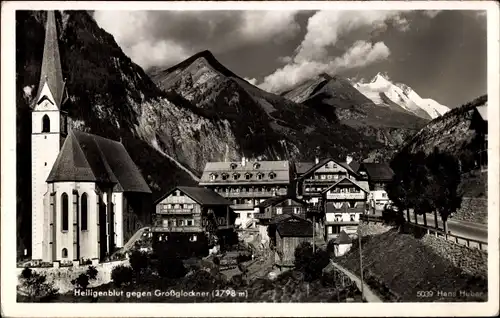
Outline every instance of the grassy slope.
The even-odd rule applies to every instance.
[[[393,301],[463,301],[486,300],[486,298],[475,299],[471,298],[464,299],[459,297],[444,298],[436,296],[438,291],[455,292],[461,290],[487,292],[487,282],[485,266],[487,257],[482,254],[478,256],[478,252],[456,246],[450,247],[451,242],[441,241],[430,244],[435,238],[430,238],[426,236],[422,239],[418,239],[408,234],[401,234],[396,230],[392,229],[384,233],[364,237],[362,244],[363,261],[366,281],[380,293],[385,287],[394,293],[387,298]],[[356,241],[349,253],[335,261],[354,272],[359,272],[359,252]],[[422,298],[417,296],[417,291],[430,291],[434,291],[434,296],[429,298]],[[452,256],[443,257],[449,250],[453,250]],[[476,269],[473,276],[470,269],[472,263]],[[376,280],[379,286],[373,286]],[[385,290],[386,297],[390,294]]]

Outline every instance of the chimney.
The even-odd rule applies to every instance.
[[[348,155],[346,157],[346,163],[349,165],[352,161],[353,160],[352,156]]]
[[[243,155],[241,162],[241,165],[244,167],[246,164],[246,159]]]
[[[317,156],[315,159],[315,164],[318,164],[319,163],[319,159]]]

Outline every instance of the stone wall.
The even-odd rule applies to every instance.
[[[70,267],[63,267],[57,268],[53,267],[43,268],[30,268],[35,272],[46,275],[48,283],[53,283],[54,287],[58,289],[59,293],[65,293],[73,290],[74,286],[70,281],[76,278],[82,273],[85,273],[90,265],[82,265],[84,266]],[[111,273],[113,268],[119,265],[129,265],[129,260],[121,260],[119,261],[101,263],[95,266],[98,272],[96,280],[91,280],[89,286],[90,287],[94,287],[111,282]],[[24,268],[17,268],[16,273],[18,278]]]
[[[486,224],[488,223],[488,202],[487,198],[473,198],[463,197],[461,208],[452,216],[451,220],[458,220]]]

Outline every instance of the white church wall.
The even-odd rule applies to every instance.
[[[124,208],[123,199],[123,193],[121,192],[114,192],[112,195],[112,201],[114,205],[115,215],[115,243],[117,248],[119,248],[123,247],[124,243],[123,226],[123,206]]]

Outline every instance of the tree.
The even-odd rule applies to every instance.
[[[88,275],[84,273],[81,273],[77,278],[72,280],[71,282],[75,287],[79,288],[86,289],[90,283],[90,280]]]
[[[295,252],[294,251],[295,260],[294,264],[296,269],[304,274],[305,280],[309,282],[313,281],[321,277],[322,271],[329,263],[329,255],[327,251],[321,249],[317,249],[314,253],[313,250],[313,246],[308,242],[303,242],[297,246]]]
[[[313,248],[310,242],[301,242],[296,248],[294,252],[294,256],[295,258],[294,263],[295,269],[299,270],[300,271],[305,271],[309,263],[312,261],[313,257]]]
[[[45,275],[36,272],[27,267],[23,269],[23,270],[19,278],[21,282],[21,289],[25,291],[29,299],[32,301],[38,300],[43,301],[47,301],[56,297],[58,290],[54,288],[52,283],[47,282]]]
[[[187,271],[182,260],[176,257],[169,256],[162,254],[159,260],[158,265],[157,271],[159,276],[165,278],[178,278],[186,276]]]
[[[459,190],[459,186],[461,179],[461,175],[458,160],[451,155],[439,152],[439,151],[436,147],[433,152],[427,157],[427,165],[431,174],[431,185],[429,189],[428,194],[430,200],[433,208],[439,213],[443,222],[443,227],[446,236],[447,231],[446,223],[450,215],[455,212],[460,208],[462,201],[462,194]]]

